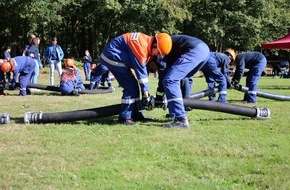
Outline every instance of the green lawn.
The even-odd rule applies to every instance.
[[[136,126],[125,126],[117,124],[117,116],[59,124],[25,124],[23,120],[24,113],[28,111],[59,112],[92,108],[115,104],[119,104],[122,90],[114,80],[115,92],[110,94],[82,95],[77,97],[61,96],[58,92],[40,91],[30,96],[22,97],[17,96],[18,91],[6,91],[10,95],[0,98],[1,103],[0,113],[10,113],[12,123],[0,125],[0,189],[53,189],[78,189],[125,189],[225,189],[290,189],[290,102],[258,98],[258,104],[244,104],[240,101],[243,97],[243,93],[235,90],[228,90],[228,99],[231,103],[251,107],[268,107],[271,112],[271,118],[267,120],[259,120],[237,115],[203,110],[194,110],[187,113],[191,123],[191,129],[169,129],[161,127],[162,123],[170,122],[165,116],[167,112],[161,109],[146,111],[145,115],[154,117],[159,120],[149,123],[140,123]],[[268,77],[262,77],[259,83],[259,91],[286,95],[290,95],[290,79],[284,79]],[[206,89],[205,78],[195,77],[193,93]],[[46,69],[39,78],[39,84],[49,84],[49,77]],[[151,94],[155,95],[157,79],[150,77]],[[245,84],[245,77],[240,84]]]

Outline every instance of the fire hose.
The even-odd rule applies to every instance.
[[[190,97],[192,99],[198,99],[208,96],[215,94],[218,92],[218,88],[214,88],[212,89],[207,89],[203,91],[191,94]]]
[[[111,116],[119,114],[121,109],[121,103],[116,105],[106,106],[102,107],[89,109],[72,111],[64,112],[51,113],[35,112],[26,112],[24,116],[24,122],[28,124],[33,123],[54,123],[69,122],[81,120],[95,119],[98,118]],[[260,109],[256,107],[249,107],[234,105],[227,103],[223,103],[203,100],[193,99],[188,98],[183,100],[185,106],[197,109],[222,112],[250,117],[260,119],[270,119],[270,111],[268,108],[264,108]],[[154,108],[154,97],[151,97],[149,103],[152,104],[148,106],[149,110]]]
[[[290,101],[290,96],[275,94],[268,93],[257,91],[257,94],[256,95],[260,97],[271,99],[283,101]],[[249,87],[245,87],[241,85],[237,85],[235,89],[239,91],[241,91],[247,93],[249,89],[247,88]]]
[[[108,89],[110,87],[104,86],[98,86],[97,89]],[[85,88],[88,89],[90,88],[90,84],[84,84]]]
[[[80,94],[100,94],[111,93],[115,91],[114,88],[106,88],[102,89],[90,90],[83,89],[77,92]],[[60,91],[59,87],[55,86],[44,85],[38,84],[31,84],[31,83],[26,87],[31,88],[35,88],[45,90],[51,91],[60,92]]]
[[[248,107],[239,105],[233,105],[235,104],[217,102],[204,100],[190,99],[183,99],[184,105],[195,109],[199,109],[213,111],[228,113],[238,115],[245,116],[253,118],[262,119],[269,119],[270,117],[270,110],[267,108]]]

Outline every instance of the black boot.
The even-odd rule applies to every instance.
[[[176,117],[171,123],[165,124],[164,123],[164,127],[171,128],[190,128],[190,125],[187,117]]]

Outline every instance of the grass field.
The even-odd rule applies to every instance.
[[[243,97],[243,93],[235,90],[228,90],[228,102],[250,107],[268,107],[271,112],[271,118],[267,120],[258,120],[242,116],[203,110],[195,110],[188,112],[192,128],[188,129],[168,129],[161,127],[162,123],[170,122],[165,116],[167,112],[161,109],[156,109],[150,112],[146,110],[145,115],[154,117],[159,120],[149,123],[140,123],[136,126],[125,126],[117,124],[117,116],[69,123],[55,124],[25,124],[23,120],[24,113],[28,111],[59,112],[93,108],[108,105],[119,104],[122,91],[114,80],[116,92],[109,94],[83,95],[76,97],[60,96],[60,93],[47,91],[35,92],[31,96],[21,97],[17,96],[18,91],[6,91],[10,95],[0,98],[0,113],[10,113],[12,123],[0,125],[0,189],[25,189],[29,190],[50,189],[54,190],[59,189],[119,189],[216,189],[290,189],[290,102],[258,98],[258,104],[244,104],[240,101]],[[259,83],[259,91],[279,94],[290,95],[290,79],[262,77]],[[206,89],[205,78],[195,77],[193,93]],[[50,79],[45,69],[39,77],[39,84],[48,84]],[[150,77],[151,94],[155,95],[157,79]],[[245,84],[245,77],[240,84]]]

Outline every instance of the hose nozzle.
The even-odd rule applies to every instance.
[[[26,112],[24,115],[24,122],[27,124],[33,123],[37,123],[38,119],[38,115],[41,119],[42,112],[33,112],[29,111],[31,112]]]
[[[267,108],[256,108],[257,112],[256,118],[261,120],[270,119],[270,110]]]
[[[0,124],[9,124],[10,122],[10,115],[7,113],[2,113],[0,116]]]

